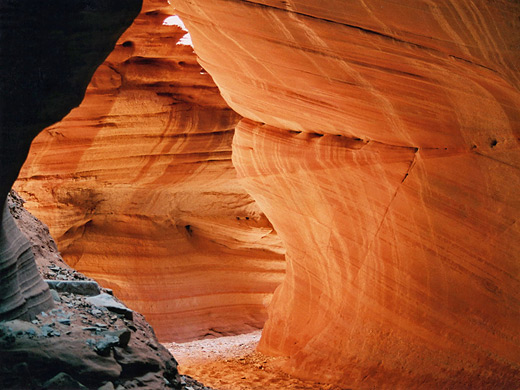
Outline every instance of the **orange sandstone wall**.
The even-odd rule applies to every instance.
[[[520,153],[519,145],[520,127],[520,3],[513,1],[456,0],[434,1],[410,0],[392,1],[362,0],[342,1],[292,0],[285,1],[177,0],[174,5],[190,30],[200,63],[213,77],[228,105],[245,118],[237,125],[233,145],[233,160],[242,182],[275,227],[287,250],[287,276],[274,298],[259,349],[266,353],[287,357],[286,370],[302,377],[321,378],[351,388],[450,388],[516,388],[520,382]]]
[[[145,314],[161,339],[171,341],[245,331],[262,327],[266,318],[266,307],[275,288],[282,280],[285,266],[284,251],[270,223],[238,182],[231,160],[231,144],[235,126],[240,118],[224,102],[211,78],[198,64],[192,46],[179,44],[186,32],[176,25],[164,25],[163,21],[175,12],[165,0],[144,2],[142,13],[120,39],[114,51],[94,75],[82,104],[61,122],[45,130],[33,143],[30,156],[15,186],[28,201],[26,207],[49,225],[67,262],[115,291],[129,306]]]

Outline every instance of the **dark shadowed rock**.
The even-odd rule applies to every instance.
[[[61,372],[46,382],[45,382],[43,386],[44,390],[88,390],[86,387],[74,379],[69,375],[67,373]]]
[[[86,299],[87,302],[94,306],[100,307],[104,307],[111,311],[116,313],[123,314],[127,319],[132,320],[133,318],[133,311],[125,306],[125,305],[119,302],[112,296],[108,294],[104,293]]]
[[[117,345],[121,347],[126,347],[128,344],[131,338],[131,333],[129,329],[121,329],[123,330],[111,331],[107,331],[102,334],[105,336],[115,337],[119,340],[118,341]]]
[[[43,2],[36,0],[7,0],[0,3],[0,33],[2,37],[2,55],[0,61],[0,89],[2,93],[0,97],[0,167],[0,204],[2,204],[26,157],[32,139],[44,128],[60,120],[73,108],[81,102],[86,88],[95,70],[113,48],[118,38],[137,15],[141,6],[141,0],[56,0]]]
[[[114,386],[112,382],[107,382],[107,383],[99,387],[97,390],[115,390]]]
[[[0,287],[0,319],[31,318],[38,312],[52,307],[52,298],[47,287],[36,269],[30,244],[17,228],[7,207],[6,198],[26,157],[32,140],[44,128],[60,120],[73,108],[81,102],[86,88],[95,70],[113,48],[120,34],[127,28],[138,13],[141,6],[141,0],[57,0],[44,2],[36,0],[5,0],[0,3],[0,30],[2,54],[0,58],[0,165]]]
[[[119,339],[118,337],[113,335],[105,334],[103,338],[99,340],[95,343],[95,352],[102,356],[109,356],[110,354],[111,349],[119,344]]]
[[[48,285],[50,289],[55,290],[61,292],[65,292],[82,295],[88,296],[92,296],[99,295],[101,291],[98,283],[94,281],[80,281],[72,280],[74,281],[64,280],[44,280]]]
[[[153,330],[140,313],[134,313],[132,321],[127,319],[121,314],[115,314],[102,305],[98,310],[87,302],[88,297],[64,291],[51,290],[60,298],[54,309],[40,313],[30,322],[20,320],[0,321],[0,390],[42,390],[45,383],[49,390],[66,382],[65,388],[76,389],[76,381],[90,389],[123,390],[132,386],[150,390],[171,389],[186,389],[178,373],[176,361],[158,341]],[[38,268],[43,271],[54,268],[71,281],[80,275],[64,265],[59,255],[52,260],[61,265],[48,267],[44,258],[38,257]],[[27,216],[18,203],[11,211],[23,221]],[[43,235],[38,238],[40,246],[46,246],[52,239]],[[116,303],[118,299],[106,294]],[[197,390],[204,387],[192,387]]]

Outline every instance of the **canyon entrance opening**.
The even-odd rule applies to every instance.
[[[108,287],[131,308],[144,313],[161,340],[188,357],[195,344],[209,349],[208,340],[230,346],[221,336],[237,336],[246,357],[232,347],[227,373],[244,368],[246,384],[235,374],[236,388],[255,388],[305,386],[287,376],[282,384],[259,372],[274,362],[294,378],[324,383],[320,388],[405,389],[517,388],[520,378],[520,202],[520,72],[520,4],[516,1],[455,0],[343,1],[144,0],[140,13],[93,75],[82,103],[57,123],[45,128],[33,141],[31,151],[14,187],[26,200],[26,207],[47,223],[68,263]],[[206,366],[206,371],[216,375],[224,366]],[[257,351],[251,351],[263,327]],[[193,344],[181,346],[183,341],[200,339]]]

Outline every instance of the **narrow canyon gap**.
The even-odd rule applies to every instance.
[[[244,117],[236,128],[233,144],[233,161],[243,184],[272,223],[287,249],[287,277],[275,294],[259,348],[265,353],[287,357],[286,370],[306,379],[324,375],[331,382],[354,388],[511,388],[518,385],[520,370],[519,196],[520,180],[519,2],[513,1],[321,1],[309,0],[284,1],[178,0],[174,4],[189,30],[201,65],[211,74],[229,106]]]
[[[27,201],[26,207],[48,224],[65,260],[72,266],[110,288],[130,307],[144,314],[161,340],[178,342],[189,339],[241,333],[262,328],[267,317],[267,306],[275,289],[282,282],[285,266],[283,246],[266,217],[239,183],[231,159],[231,145],[235,127],[241,117],[228,107],[210,76],[198,63],[187,35],[172,6],[165,0],[146,0],[139,15],[118,41],[112,53],[94,74],[82,103],[60,122],[44,130],[33,142],[30,154],[15,186]]]
[[[149,32],[140,31],[156,17],[155,27],[173,13],[165,2],[147,1],[137,25],[137,37],[123,38],[88,90],[94,97],[56,127],[50,128],[34,143],[35,155],[17,183],[36,213],[46,221],[58,204],[62,214],[49,222],[72,262],[102,280],[115,274],[113,285],[128,302],[150,307],[151,297],[139,292],[138,285],[163,297],[154,307],[158,329],[170,338],[169,321],[185,316],[191,324],[208,316],[212,301],[189,295],[218,285],[218,279],[242,260],[205,274],[197,271],[211,263],[207,258],[209,242],[219,244],[209,256],[238,254],[238,259],[249,258],[266,282],[257,292],[242,295],[255,311],[238,310],[242,313],[259,313],[257,324],[264,318],[260,306],[281,278],[283,250],[273,226],[286,249],[287,273],[272,302],[260,346],[263,353],[287,357],[285,370],[303,378],[317,378],[353,388],[513,388],[520,376],[520,283],[519,172],[520,92],[519,67],[520,5],[517,1],[452,0],[434,1],[314,1],[175,0],[176,12],[188,26],[201,69],[186,46],[186,60],[167,57],[185,33],[168,24]],[[181,300],[171,301],[159,284],[174,288],[174,271],[166,260],[174,253],[188,254]],[[229,331],[224,326],[214,332],[204,321],[199,328],[181,327],[182,337]],[[225,280],[233,288],[219,295],[232,298],[248,284],[231,274]],[[89,129],[84,140],[74,136],[73,129],[81,125]],[[229,311],[224,299],[214,313]],[[203,105],[189,99],[201,95],[207,99]],[[145,48],[139,40],[158,39]],[[235,275],[252,275],[250,266]],[[221,100],[208,71],[226,102]],[[203,309],[188,312],[185,306]],[[234,127],[232,163],[230,150]]]

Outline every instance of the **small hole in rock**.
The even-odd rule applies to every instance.
[[[126,41],[121,45],[124,47],[132,47],[134,45],[132,41]]]
[[[492,148],[496,146],[498,142],[496,139],[492,139],[490,143],[490,147]]]

